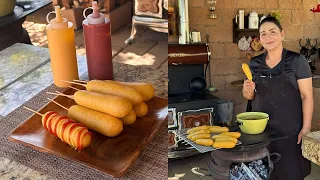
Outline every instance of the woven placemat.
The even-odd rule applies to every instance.
[[[0,121],[0,156],[2,156],[22,164],[56,179],[69,180],[82,179],[80,180],[89,179],[99,180],[102,179],[115,179],[110,176],[102,172],[79,163],[67,160],[29,148],[28,148],[17,143],[11,142],[8,138],[10,132],[22,122],[31,116],[33,114],[21,108],[23,106],[27,106],[33,109],[39,109],[47,103],[47,95],[44,93],[48,91],[53,92],[59,89],[52,85],[45,89],[37,95],[8,115]],[[132,180],[145,179],[157,179],[155,180],[167,179],[168,173],[167,146],[167,126],[163,126],[159,132],[141,153],[137,160],[129,169],[126,175],[125,175],[120,179],[128,179]]]

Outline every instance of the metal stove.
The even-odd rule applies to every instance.
[[[196,174],[204,176],[204,175],[213,177],[213,179],[218,180],[228,180],[251,179],[255,179],[260,180],[268,179],[273,169],[273,164],[277,162],[281,157],[281,155],[275,152],[269,153],[267,147],[271,141],[286,138],[286,136],[271,129],[267,128],[263,133],[256,135],[250,135],[242,133],[241,137],[238,139],[243,143],[231,149],[222,149],[216,150],[211,152],[211,158],[208,165],[208,169],[198,168],[193,168],[192,171]],[[204,170],[206,173],[197,172],[200,170]]]
[[[208,167],[208,171],[211,176],[215,179],[221,180],[225,180],[254,179],[269,179],[271,173],[273,169],[273,163],[277,161],[272,161],[270,156],[274,156],[281,157],[277,154],[270,154],[267,148],[266,148],[269,142],[263,142],[265,143],[258,144],[253,147],[247,151],[233,151],[223,150],[213,151],[211,154],[211,160]]]
[[[270,153],[267,148],[267,147],[271,141],[286,138],[283,134],[275,132],[271,129],[266,129],[264,132],[258,135],[250,135],[242,133],[241,137],[238,139],[243,143],[231,149],[222,149],[216,150],[211,152],[211,158],[208,165],[208,169],[200,168],[193,168],[192,171],[196,174],[204,176],[204,175],[213,177],[213,179],[218,180],[228,180],[251,179],[255,179],[260,180],[269,179],[271,173],[273,169],[273,164],[277,162],[281,158],[280,154],[274,152]],[[202,170],[206,171],[205,174],[197,171]]]
[[[198,76],[206,79],[206,69],[209,65],[211,53],[207,44],[201,43],[199,44],[169,45],[168,49],[169,57],[168,61],[169,63],[168,71],[169,81],[168,101],[169,111],[168,131],[169,137],[169,146],[168,157],[170,158],[185,157],[197,154],[199,154],[199,152],[189,145],[184,144],[184,141],[178,138],[172,131],[204,125],[218,125],[225,126],[229,125],[232,119],[234,103],[230,101],[221,99],[213,95],[207,90],[201,93],[194,92],[190,87],[190,83],[193,77]]]

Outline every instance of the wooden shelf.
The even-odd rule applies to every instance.
[[[168,43],[171,44],[178,44],[179,42],[179,36],[177,35],[168,35]]]
[[[233,20],[233,43],[238,43],[238,42],[244,35],[247,39],[249,36],[253,37],[251,36],[259,37],[259,33],[258,29],[249,29],[248,26],[248,16],[244,16],[244,25],[245,29],[238,29],[238,24],[236,24],[235,19],[234,17]],[[262,15],[263,14],[259,15],[259,20],[261,16],[264,16]]]

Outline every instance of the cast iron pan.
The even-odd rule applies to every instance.
[[[207,85],[206,80],[202,77],[200,76],[196,76],[192,78],[190,82],[190,88],[193,92],[198,93],[202,93],[207,89]]]
[[[246,134],[242,132],[241,131],[240,129],[236,130],[236,129],[237,128],[233,127],[228,129],[231,131],[236,131],[240,132],[241,133],[241,137],[238,139],[243,143],[231,149],[220,149],[223,151],[231,151],[238,152],[252,150],[257,149],[262,147],[266,147],[270,142],[275,140],[287,138],[287,136],[281,133],[275,131],[267,127],[264,132],[260,133],[262,134],[252,135]]]

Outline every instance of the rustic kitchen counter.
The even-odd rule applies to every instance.
[[[53,82],[50,63],[49,61],[45,61],[40,66],[35,68],[31,68],[27,71],[27,75],[22,75],[16,78],[11,84],[0,90],[0,122],[9,119],[14,113],[13,111],[20,106],[36,96],[41,92],[50,86]],[[167,89],[168,84],[167,77],[167,65],[166,63],[157,69],[153,69],[123,64],[114,62],[114,74],[115,80],[124,81],[147,82],[153,84],[156,96],[167,98]],[[0,175],[1,179],[52,179],[49,175],[41,173],[27,166],[12,159],[7,156],[10,150],[6,149],[5,145],[0,145],[0,169]],[[80,79],[88,80],[86,61],[85,56],[77,56]],[[13,69],[8,69],[8,73],[17,72]],[[40,170],[41,169],[45,170],[46,165],[41,165]],[[17,156],[21,156],[22,160],[25,158],[22,154],[17,154]],[[136,166],[142,166],[141,163],[147,160],[141,160],[140,164]],[[2,138],[6,138],[10,134],[5,134]],[[151,164],[145,163],[147,167]],[[40,165],[34,165],[34,167],[39,167]],[[20,66],[14,66],[18,68]],[[15,127],[11,127],[12,130]],[[156,149],[154,146],[152,149]],[[165,151],[165,157],[167,154]],[[153,174],[149,174],[151,177]],[[41,103],[45,104],[46,102]],[[20,152],[22,148],[21,146]]]
[[[313,79],[313,87],[316,88],[320,88],[320,78],[315,78],[317,79]]]
[[[313,170],[314,174],[319,174],[320,172],[320,124],[319,126],[320,118],[320,78],[314,78],[313,81],[313,87],[314,105],[314,109],[312,123],[312,127],[311,131],[313,132],[308,133],[304,138],[303,136],[302,145],[302,152],[304,157],[309,160],[313,163]]]
[[[320,166],[320,131],[316,131],[309,133],[305,136],[303,138],[302,144],[303,156],[311,161],[316,164]]]
[[[319,120],[320,122],[320,78],[316,78],[318,79],[313,79],[313,88],[314,104],[314,109],[312,123],[312,131],[319,131],[320,129]]]

